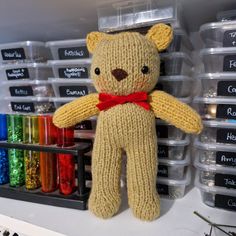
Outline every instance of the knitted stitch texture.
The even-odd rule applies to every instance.
[[[141,220],[150,221],[158,217],[160,213],[159,197],[156,188],[157,164],[157,142],[155,122],[155,116],[162,119],[189,133],[199,133],[202,129],[201,119],[195,111],[168,94],[160,91],[151,92],[157,82],[159,74],[160,60],[158,52],[165,49],[171,41],[173,36],[171,28],[163,24],[157,24],[151,28],[146,36],[135,33],[121,33],[109,36],[103,33],[93,32],[87,36],[87,47],[93,55],[90,75],[98,92],[119,96],[123,96],[138,92],[145,92],[149,94],[149,102],[151,109],[147,110],[137,104],[129,103],[114,106],[106,110],[101,111],[95,106],[99,103],[97,94],[92,94],[78,99],[60,108],[54,115],[54,123],[59,127],[67,127],[99,113],[92,155],[92,188],[89,200],[89,209],[97,216],[103,218],[109,218],[118,212],[121,201],[120,185],[121,169],[121,155],[124,150],[127,155],[127,175],[128,201],[134,215]]]

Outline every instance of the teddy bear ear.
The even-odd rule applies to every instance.
[[[171,42],[173,38],[173,31],[172,27],[162,23],[160,23],[151,27],[146,35],[146,37],[150,40],[154,42],[159,52],[164,50],[168,47]]]
[[[105,33],[97,32],[92,32],[87,35],[86,40],[87,47],[90,53],[93,53],[96,48],[100,42],[104,39],[108,39],[112,36]]]

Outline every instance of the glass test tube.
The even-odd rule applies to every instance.
[[[9,167],[8,158],[7,149],[0,149],[0,185],[5,184],[9,182]],[[6,114],[0,114],[0,140],[3,141],[7,140],[7,125]]]
[[[23,150],[15,149],[9,149],[8,152],[9,168],[10,186],[15,187],[17,187],[23,185],[25,181],[24,166],[24,159]],[[7,115],[7,130],[8,142],[10,142],[17,143],[22,142],[23,136],[22,119],[22,115],[12,114],[11,115]]]
[[[56,190],[58,186],[58,174],[57,167],[58,169],[57,162],[57,157],[55,153],[45,152],[40,152],[40,164],[41,186],[41,190],[44,192],[52,192]],[[42,145],[51,145],[56,143],[57,128],[53,125],[52,118],[52,116],[48,115],[38,116],[39,122],[39,144]]]
[[[58,154],[59,168],[59,188],[61,193],[67,195],[71,194],[75,189],[75,167],[74,156],[70,154]],[[57,145],[61,147],[69,147],[74,145],[74,128],[65,128],[61,129],[58,129],[58,136]]]
[[[40,155],[38,151],[25,150],[24,152],[24,156],[25,176],[25,188],[31,190],[39,188],[41,184],[40,177],[40,167],[39,163]],[[28,115],[23,117],[23,142],[26,143],[31,144],[35,144],[39,143],[38,122],[38,116],[34,116],[34,115],[30,116]]]

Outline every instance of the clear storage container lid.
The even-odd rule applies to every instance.
[[[61,84],[68,84],[66,85],[72,84],[76,84],[80,85],[78,84],[87,85],[93,85],[92,80],[90,79],[80,79],[82,80],[76,79],[71,79],[55,78],[48,78],[48,81],[52,82],[50,83]]]
[[[189,145],[190,142],[189,137],[187,137],[183,140],[176,140],[160,139],[159,137],[158,141],[158,145],[174,146],[185,146]]]
[[[223,30],[231,29],[232,27],[236,28],[236,21],[228,21],[226,22],[216,22],[208,23],[201,25],[200,30],[199,28],[199,33],[201,34],[205,31],[211,30],[214,29],[225,29]],[[235,16],[236,15],[236,11],[234,11]]]
[[[91,64],[91,59],[74,59],[72,60],[48,60],[48,64],[49,66],[53,66],[56,65],[54,66],[67,65],[73,65],[80,66],[82,64]]]
[[[158,82],[163,82],[167,81],[170,82],[174,81],[172,82],[179,81],[183,81],[190,80],[194,81],[193,80],[191,77],[182,75],[175,75],[171,76],[161,76],[158,78]]]
[[[11,48],[15,47],[28,46],[38,46],[42,47],[46,45],[45,44],[44,42],[34,41],[24,41],[20,42],[14,42],[10,43],[0,44],[0,48]]]
[[[236,129],[236,122],[235,120],[223,121],[208,120],[204,120],[202,121],[204,126],[208,127],[219,128],[231,128]]]
[[[4,100],[15,102],[15,101],[24,102],[48,102],[50,101],[50,97],[40,97],[32,96],[28,96],[26,97],[5,97]]]
[[[233,55],[236,54],[236,48],[234,47],[221,47],[217,48],[209,48],[201,49],[199,54],[201,58],[202,57],[209,55],[223,55],[223,57],[226,53],[226,55],[233,54]]]
[[[231,98],[215,98],[199,97],[195,97],[193,101],[194,103],[211,104],[235,104],[235,99]]]
[[[160,58],[165,60],[166,59],[170,60],[181,59],[185,61],[188,65],[192,67],[193,65],[193,63],[191,59],[186,53],[182,52],[172,52],[168,53],[162,53],[160,54]]]
[[[222,72],[224,73],[206,73],[200,74],[196,76],[196,79],[206,80],[210,79],[211,80],[236,80],[236,76],[235,73],[231,72],[225,72],[227,73]]]
[[[46,42],[46,47],[51,47],[55,46],[58,47],[62,46],[62,47],[66,46],[75,45],[75,44],[80,45],[86,45],[86,40],[84,39],[72,39],[70,40],[66,40],[50,41]]]
[[[190,163],[190,157],[189,150],[186,154],[184,159],[180,160],[173,160],[162,158],[158,159],[158,163],[162,165],[171,166],[177,166],[181,167],[188,166]]]
[[[226,11],[221,11],[217,13],[216,17],[218,21],[228,21],[235,20],[236,18],[236,10],[228,10]]]
[[[18,63],[16,64],[4,64],[0,65],[0,70],[12,69],[17,68],[25,68],[23,67],[32,68],[52,68],[45,63]]]
[[[7,86],[14,86],[29,85],[50,85],[52,84],[48,81],[40,80],[16,80],[12,81],[2,81],[2,85]]]

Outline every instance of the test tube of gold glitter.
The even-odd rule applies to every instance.
[[[41,184],[40,181],[40,169],[39,162],[40,156],[39,152],[29,150],[25,150],[24,153],[25,176],[25,185],[26,189],[31,190],[39,188]],[[23,142],[29,144],[35,144],[39,143],[38,122],[38,117],[34,115],[28,115],[23,117]]]

